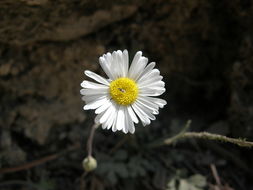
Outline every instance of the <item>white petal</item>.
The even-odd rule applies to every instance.
[[[139,106],[139,109],[143,111],[149,119],[154,120],[156,119],[154,115],[151,113],[155,110],[149,109],[149,108],[144,105],[146,104],[140,104],[137,100],[135,103],[138,108]]]
[[[163,106],[167,104],[168,103],[164,100],[159,98],[149,97],[145,97],[146,100],[147,98],[147,100],[156,104],[161,108],[165,107]]]
[[[148,60],[146,57],[141,57],[137,62],[134,67],[133,66],[131,71],[130,69],[129,77],[133,79],[134,80],[135,80],[140,76],[147,64]]]
[[[99,100],[96,100],[87,104],[83,107],[84,110],[95,109],[101,106],[106,102],[106,98],[103,98]]]
[[[144,86],[144,85],[153,83],[157,82],[162,81],[163,77],[159,75],[155,76],[146,78],[145,79],[140,81],[137,83],[139,87],[140,86]]]
[[[124,107],[124,120],[125,124],[123,128],[122,127],[122,131],[126,134],[128,133],[129,125],[130,117],[129,119],[130,115],[129,117],[127,109],[128,108]]]
[[[99,121],[100,123],[104,123],[108,120],[110,116],[113,112],[114,108],[112,105],[111,107],[110,107],[105,111],[103,115],[100,119]]]
[[[128,73],[129,65],[129,58],[128,51],[126,50],[124,50],[122,55],[123,61],[123,68],[124,74],[123,72],[124,75],[122,76],[126,77]]]
[[[117,130],[121,130],[125,128],[125,122],[124,107],[122,106],[120,106],[117,114],[116,126]]]
[[[115,50],[112,54],[112,64],[111,66],[112,72],[116,77],[117,78],[122,77],[122,74],[120,66],[118,63],[118,54]]]
[[[106,127],[107,127],[105,123],[102,124],[102,129],[106,129]]]
[[[108,86],[109,84],[108,80],[107,80],[104,78],[91,71],[87,70],[83,73],[85,73],[85,75],[93,79],[98,82]]]
[[[112,78],[113,80],[117,78],[117,68],[115,66],[115,62],[114,64],[115,60],[113,58],[112,54],[110,53],[108,53],[102,57],[106,58],[105,59],[106,64],[107,64],[109,69],[112,76],[111,80]]]
[[[82,96],[82,100],[85,101],[86,104],[94,101],[97,100],[101,99],[106,97],[108,95],[102,95],[98,94],[100,95],[88,95]]]
[[[110,79],[115,79],[111,72],[110,65],[111,64],[108,64],[105,58],[106,55],[105,54],[102,58],[102,55],[99,59],[99,62],[102,68],[106,74]]]
[[[127,108],[124,109],[125,117],[126,126],[125,131],[123,128],[123,132],[126,133],[128,133],[128,131],[133,134],[135,131],[135,127],[133,122],[131,118],[127,109]]]
[[[113,106],[109,107],[113,110],[112,111],[108,118],[105,122],[106,128],[109,129],[110,129],[115,122],[116,120],[117,115],[118,105],[113,102],[111,102]]]
[[[159,87],[155,88],[147,88],[141,89],[139,90],[139,94],[142,96],[158,96],[162,94],[166,91],[165,88]]]
[[[102,89],[108,89],[108,86],[101,84],[96,83],[85,80],[81,83],[82,88],[83,87],[84,88],[99,89],[97,88]]]
[[[142,52],[140,51],[138,51],[135,55],[129,69],[128,75],[131,79],[132,74],[135,70],[137,66],[139,60],[142,56]]]
[[[137,83],[139,79],[142,78],[142,77],[150,72],[151,72],[151,71],[155,66],[156,65],[155,62],[152,62],[148,64],[141,74],[137,79]]]
[[[165,87],[165,83],[162,81],[155,81],[157,82],[145,83],[137,86],[139,86],[139,89],[150,88],[155,88],[160,87],[164,88]]]
[[[117,113],[116,111],[115,119],[112,125],[112,131],[115,132],[117,131],[116,123],[117,119]]]
[[[101,117],[102,117],[104,113],[100,113],[102,114],[99,114],[95,117],[94,121],[96,124],[101,123],[99,121]]]
[[[108,94],[108,90],[103,89],[99,88],[100,89],[82,89],[80,90],[80,94],[85,95],[85,96],[88,95],[101,95]]]
[[[103,55],[106,60],[107,63],[110,69],[112,66],[112,62],[113,58],[112,60],[112,55],[109,51],[106,55]]]
[[[114,106],[110,107],[107,109],[111,109],[110,112],[112,114],[109,115],[107,119],[103,124],[106,129],[110,129],[113,123],[116,118],[115,119],[116,107]]]
[[[150,121],[148,117],[136,104],[135,102],[133,105],[132,103],[132,106],[136,114],[137,114],[141,121],[144,127],[145,126],[147,125],[150,124]]]
[[[151,101],[145,96],[139,96],[138,98],[138,102],[139,101],[144,104],[151,109],[156,110],[152,113],[154,114],[158,114],[159,112],[158,113],[159,106],[155,103]]]
[[[116,53],[117,57],[116,55],[116,60],[117,64],[120,77],[121,77],[125,76],[124,69],[124,64],[122,55],[123,55],[121,50],[118,50]]]
[[[156,104],[152,104],[149,102],[143,100],[139,98],[137,100],[138,103],[147,109],[148,109],[150,113],[154,114],[158,114],[158,108],[159,108]]]
[[[133,122],[137,124],[139,121],[137,117],[136,116],[136,115],[133,110],[131,106],[128,106],[127,109],[130,116]]]
[[[131,121],[129,121],[129,128],[128,126],[129,132],[133,134],[135,131],[135,127],[133,122]]]
[[[160,75],[160,71],[157,69],[152,69],[154,70],[150,70],[152,71],[144,75],[138,80],[138,84],[140,84],[144,81],[151,79],[151,80],[155,78],[155,77],[159,77]]]
[[[103,112],[111,106],[112,106],[112,104],[109,98],[105,101],[107,102],[103,102],[105,103],[94,111],[96,112],[94,113],[99,114]]]
[[[107,53],[105,58],[107,63],[109,66],[110,71],[113,77],[112,79],[114,79],[118,78],[118,71],[116,63],[115,64],[116,59],[114,59],[112,54],[111,53]],[[115,56],[115,52],[113,52],[114,54],[114,58]]]

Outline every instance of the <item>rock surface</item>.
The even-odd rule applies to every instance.
[[[205,130],[213,126],[218,131],[217,126],[225,127],[225,135],[253,139],[253,133],[253,2],[240,0],[230,1],[207,0],[135,1],[87,0],[75,1],[52,0],[1,0],[0,5],[0,113],[1,158],[7,166],[21,164],[40,155],[44,155],[49,150],[54,152],[61,148],[65,148],[69,143],[79,139],[83,129],[84,135],[88,133],[93,117],[90,113],[82,111],[83,103],[79,93],[81,81],[85,78],[83,71],[87,69],[103,74],[98,62],[98,57],[106,52],[121,49],[128,49],[131,57],[140,49],[151,61],[155,61],[165,79],[167,92],[164,97],[168,102],[167,107],[161,112],[158,123],[154,123],[154,134],[167,135],[171,130],[168,126],[171,121],[192,118],[195,123],[192,127],[197,130]],[[98,137],[106,142],[108,138],[103,134]],[[106,152],[105,148],[97,148]]]

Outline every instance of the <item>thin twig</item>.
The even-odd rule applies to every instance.
[[[212,173],[217,185],[220,186],[221,186],[221,183],[220,178],[217,171],[216,166],[213,164],[210,165],[210,166]]]
[[[246,172],[250,175],[253,176],[253,172],[241,159],[241,158],[231,152],[230,150],[223,146],[218,145],[217,143],[211,142],[203,142],[201,145],[204,147],[209,149],[214,152],[218,155],[223,157],[225,159],[231,162],[235,165],[241,170],[245,171]]]
[[[207,132],[186,132],[182,134],[181,133],[180,137],[179,137],[175,139],[171,139],[174,137],[164,140],[164,144],[169,145],[173,143],[177,140],[187,138],[197,138],[202,139],[213,140],[230,143],[243,147],[253,147],[253,142],[247,141],[243,139],[239,139],[227,137],[222,135],[209,133]]]
[[[121,139],[109,152],[109,154],[111,154],[115,152],[117,150],[128,140],[129,136],[127,135],[125,136],[123,136],[125,137]]]
[[[165,139],[165,141],[163,137],[161,141],[161,139],[157,141],[151,143],[147,145],[150,148],[154,148],[162,146],[166,144],[171,144],[175,142],[179,139],[180,139],[183,134],[188,130],[190,126],[192,121],[190,120],[188,120],[183,128],[179,133],[172,137],[168,138]]]
[[[230,143],[243,147],[249,147],[249,148],[253,147],[253,142],[247,141],[244,139],[240,139],[228,137],[222,135],[209,133],[210,132],[187,132],[188,128],[190,127],[191,121],[192,120],[188,120],[186,124],[182,130],[176,135],[172,137],[164,139],[164,140],[150,144],[149,147],[152,148],[153,148],[165,145],[170,145],[175,143],[179,140],[187,138],[195,138],[211,140],[219,141],[223,142]]]
[[[95,123],[91,128],[89,137],[87,141],[87,147],[88,157],[91,157],[92,155],[92,147],[94,135],[96,128],[100,125]]]
[[[182,138],[182,137],[186,132],[189,128],[191,124],[192,121],[190,120],[188,120],[182,130],[176,135],[172,137],[165,140],[164,143],[167,144],[174,142],[175,142],[179,139]]]
[[[35,160],[29,163],[15,167],[8,168],[4,168],[0,169],[0,174],[7,173],[11,173],[20,171],[29,169],[34,167],[45,163],[49,161],[54,160],[65,154],[78,149],[80,148],[80,144],[75,144],[77,145],[74,145],[68,149],[59,153],[54,154],[41,158],[37,160]]]
[[[17,180],[9,180],[11,181],[7,181],[0,183],[0,187],[3,186],[18,185],[28,186],[34,189],[42,190],[46,190],[40,186],[27,181]]]
[[[85,185],[84,180],[86,176],[88,173],[85,171],[84,171],[81,176],[80,179],[80,190],[85,190]]]

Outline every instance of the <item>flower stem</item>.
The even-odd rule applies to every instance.
[[[87,147],[88,157],[91,157],[92,155],[92,148],[94,135],[96,128],[100,125],[95,123],[91,128],[88,140],[87,141]]]

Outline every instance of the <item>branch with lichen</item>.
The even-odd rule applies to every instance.
[[[249,147],[249,148],[253,147],[253,142],[247,141],[244,139],[227,137],[222,135],[209,133],[210,132],[187,132],[188,128],[190,127],[191,121],[192,120],[188,120],[185,126],[178,134],[174,136],[163,140],[158,143],[152,144],[151,147],[156,147],[164,145],[170,145],[175,143],[179,140],[185,139],[188,138],[195,138],[202,139],[219,141],[229,143],[234,144],[238,146],[245,147]]]
[[[214,140],[223,142],[230,143],[240,146],[245,147],[253,147],[253,142],[247,141],[244,139],[240,139],[232,138],[217,134],[214,134],[206,132],[186,132],[182,134],[176,139],[170,138],[164,140],[164,144],[169,145],[180,139],[189,138],[197,138],[201,139]]]

